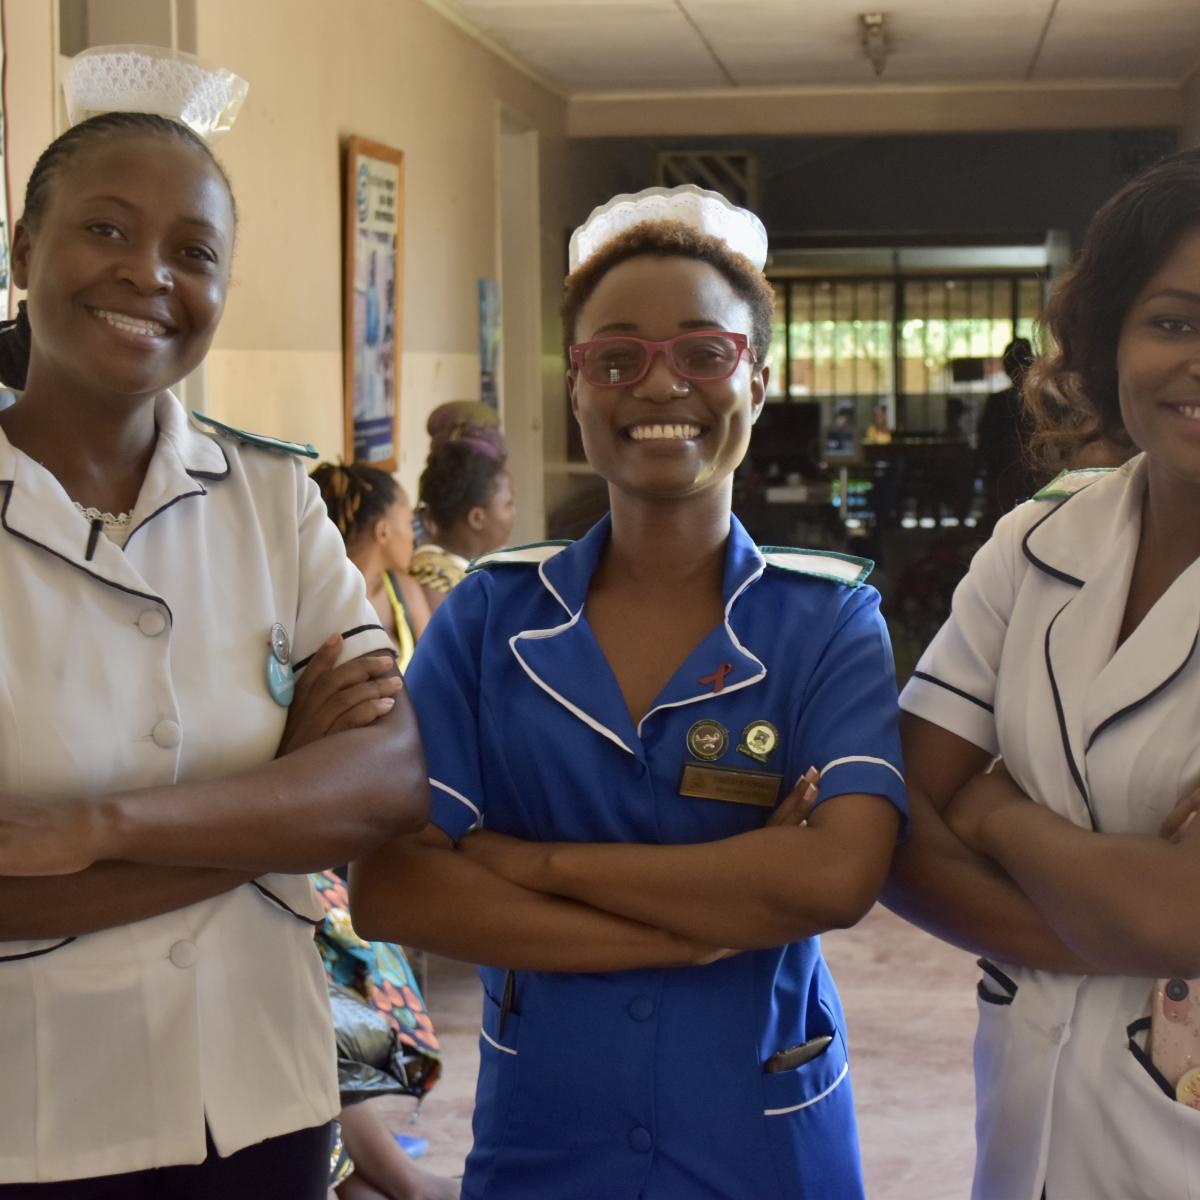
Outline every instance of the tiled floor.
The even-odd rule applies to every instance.
[[[975,1016],[974,986],[977,973],[968,955],[944,946],[878,906],[856,929],[824,937],[825,954],[841,990],[847,1016],[869,1198],[879,1200],[960,1200],[968,1194],[973,1161],[971,1047]],[[428,1138],[431,1147],[421,1164],[434,1172],[458,1176],[469,1144],[473,1086],[478,1060],[479,986],[471,967],[436,958],[429,965],[428,1000],[446,1056],[445,1075],[426,1101],[415,1124],[408,1124],[412,1102],[389,1101],[399,1129]]]

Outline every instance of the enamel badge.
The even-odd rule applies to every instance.
[[[269,638],[269,652],[267,660],[267,682],[272,699],[282,707],[290,706],[294,693],[294,672],[290,661],[291,649],[287,632],[282,624],[276,622],[271,628]]]
[[[720,758],[728,749],[729,739],[728,730],[716,720],[702,719],[693,724],[688,731],[686,740],[689,753],[695,758],[705,761],[713,761]]]
[[[777,728],[767,720],[756,720],[748,724],[743,730],[737,751],[764,764],[779,745],[779,735]]]

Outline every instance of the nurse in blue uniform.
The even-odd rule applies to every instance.
[[[905,815],[892,661],[875,591],[863,584],[870,564],[831,553],[757,548],[731,513],[732,478],[764,400],[773,297],[761,271],[767,240],[757,219],[713,194],[688,187],[615,198],[575,234],[564,304],[570,394],[590,463],[609,483],[612,512],[580,541],[503,550],[480,560],[434,618],[407,674],[426,750],[434,801],[431,825],[355,865],[351,895],[358,930],[481,964],[485,992],[474,1135],[462,1192],[471,1200],[541,1197],[559,1200],[850,1198],[863,1195],[842,1009],[816,935],[857,922],[880,892]]]

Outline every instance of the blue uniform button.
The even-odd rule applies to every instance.
[[[635,1152],[644,1153],[651,1151],[653,1143],[651,1135],[645,1128],[635,1127],[629,1134],[629,1145]]]
[[[646,1021],[654,1015],[655,1009],[655,1002],[650,996],[640,995],[633,998],[626,1007],[631,1018],[637,1021]]]

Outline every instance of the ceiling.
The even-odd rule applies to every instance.
[[[1120,80],[1178,86],[1200,66],[1200,0],[960,0],[771,0],[437,0],[436,4],[558,90],[567,95],[820,85],[871,87],[876,80],[859,44],[858,14],[882,8],[887,14],[891,50],[882,79],[883,84],[944,85]]]

